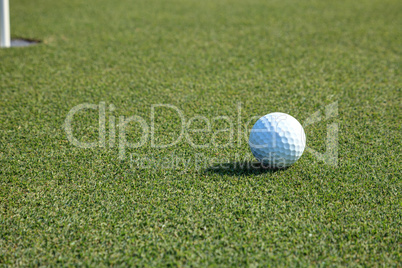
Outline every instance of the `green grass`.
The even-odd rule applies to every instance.
[[[402,3],[397,0],[326,1],[194,0],[81,1],[17,0],[11,2],[12,36],[43,40],[41,44],[32,47],[0,49],[0,265],[75,265],[202,266],[371,266],[398,267],[402,261],[401,236],[402,207],[401,188],[401,55]],[[229,116],[234,122],[234,140],[228,147],[193,148],[184,140],[168,148],[152,148],[149,139],[145,145],[137,149],[127,148],[124,161],[118,159],[119,147],[84,149],[71,145],[62,126],[70,109],[79,104],[102,102],[117,107],[106,118],[136,115],[143,117],[150,127],[151,104],[172,104],[182,111],[186,119],[199,115],[211,119],[216,116]],[[241,126],[253,117],[276,111],[288,113],[303,122],[318,110],[325,116],[325,106],[338,101],[338,116],[306,127],[307,146],[324,153],[327,124],[339,124],[338,166],[331,166],[318,160],[307,151],[292,168],[276,171],[239,167],[239,160],[251,159],[246,137],[237,140],[237,106],[241,104]],[[169,142],[180,133],[180,119],[174,111],[157,110],[155,136],[157,142]],[[85,141],[95,141],[98,135],[98,112],[89,110],[76,116],[73,123],[74,135]],[[140,170],[129,158],[129,154],[161,160],[172,155],[190,163],[170,168],[156,165]],[[133,123],[126,129],[129,140],[138,141],[142,130]],[[191,137],[199,144],[210,142],[213,133],[192,133]],[[228,127],[228,123],[222,120],[211,125],[213,131]],[[216,138],[221,145],[228,141],[228,133],[219,133]],[[218,161],[230,168],[216,167]],[[193,126],[205,127],[199,120]]]

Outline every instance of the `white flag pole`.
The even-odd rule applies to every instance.
[[[0,39],[0,47],[10,47],[10,27],[9,8],[9,0],[0,0],[0,30],[1,34]]]

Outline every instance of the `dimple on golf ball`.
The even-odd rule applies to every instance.
[[[262,117],[256,122],[251,130],[249,140],[249,144],[251,151],[257,160],[261,163],[263,167],[274,168],[285,168],[290,166],[296,162],[301,156],[305,148],[306,139],[303,127],[294,117],[284,113],[275,112],[266,115]]]

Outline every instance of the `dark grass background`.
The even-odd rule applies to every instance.
[[[75,265],[202,266],[206,265],[227,266],[401,266],[401,76],[401,1],[259,1],[169,1],[15,1],[11,3],[12,37],[43,40],[41,44],[32,47],[0,49],[0,265]],[[118,161],[118,148],[79,149],[68,142],[63,126],[68,110],[81,103],[97,103],[115,104],[116,110],[106,116],[142,116],[149,125],[151,105],[161,103],[172,104],[182,110],[186,118],[201,115],[210,119],[218,115],[234,118],[235,136],[231,147],[194,148],[184,141],[165,149],[153,149],[149,143],[138,149],[127,149],[127,153],[163,161],[173,155],[190,161],[189,165],[171,169],[156,167],[138,170],[129,159]],[[308,152],[291,168],[276,172],[238,167],[239,161],[252,161],[245,136],[239,142],[236,135],[238,102],[242,107],[242,126],[253,116],[276,111],[287,112],[303,123],[311,114],[336,101],[339,109],[338,117],[306,127],[307,145],[320,152],[325,152],[326,124],[339,123],[338,166],[333,167],[319,161]],[[157,115],[156,141],[167,142],[180,133],[181,123],[176,113],[164,110]],[[87,111],[74,118],[74,132],[81,140],[94,141],[98,136],[96,111]],[[139,129],[133,124],[127,129],[129,140],[139,139]],[[198,142],[209,141],[213,135],[200,133],[192,136]],[[218,130],[228,126],[218,121],[211,129]],[[218,145],[227,142],[228,135],[218,136]],[[217,167],[212,158],[230,168]],[[192,161],[202,155],[202,165]]]

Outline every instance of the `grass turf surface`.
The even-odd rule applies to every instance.
[[[239,1],[82,1],[17,1],[11,3],[12,37],[40,39],[44,42],[34,47],[0,49],[0,163],[0,264],[13,265],[130,264],[156,266],[162,265],[195,266],[201,265],[236,266],[278,265],[325,266],[399,266],[401,262],[401,84],[399,67],[401,62],[401,2],[396,0],[378,1]],[[129,159],[118,160],[118,147],[80,149],[68,142],[63,123],[70,109],[81,103],[97,104],[103,101],[116,107],[114,112],[107,111],[107,118],[136,115],[143,117],[150,126],[151,105],[161,103],[175,105],[189,118],[200,115],[210,119],[218,115],[233,117],[235,132],[233,143],[227,147],[194,148],[183,140],[175,146],[160,149],[152,148],[149,141],[139,149],[127,149],[126,155],[133,154],[138,158],[149,156],[157,161],[173,155],[191,161],[188,166],[137,169]],[[312,113],[338,101],[338,117],[306,127],[307,145],[320,152],[325,152],[326,124],[339,123],[338,166],[334,167],[319,161],[307,151],[292,168],[273,172],[238,167],[235,162],[250,155],[246,138],[237,141],[237,105],[241,102],[243,127],[251,117],[277,111],[289,113],[303,123]],[[167,142],[179,134],[181,125],[177,114],[166,109],[156,116],[156,142]],[[85,141],[97,140],[98,111],[86,111],[75,117],[73,124],[76,136]],[[199,144],[211,141],[212,133],[192,133],[192,138]],[[134,124],[126,129],[130,140],[137,140],[142,131]],[[213,132],[228,126],[222,119],[212,125]],[[228,133],[219,133],[216,138],[218,145],[227,142]],[[215,168],[211,158],[227,163],[230,168]],[[202,165],[197,165],[193,159],[202,156]]]

